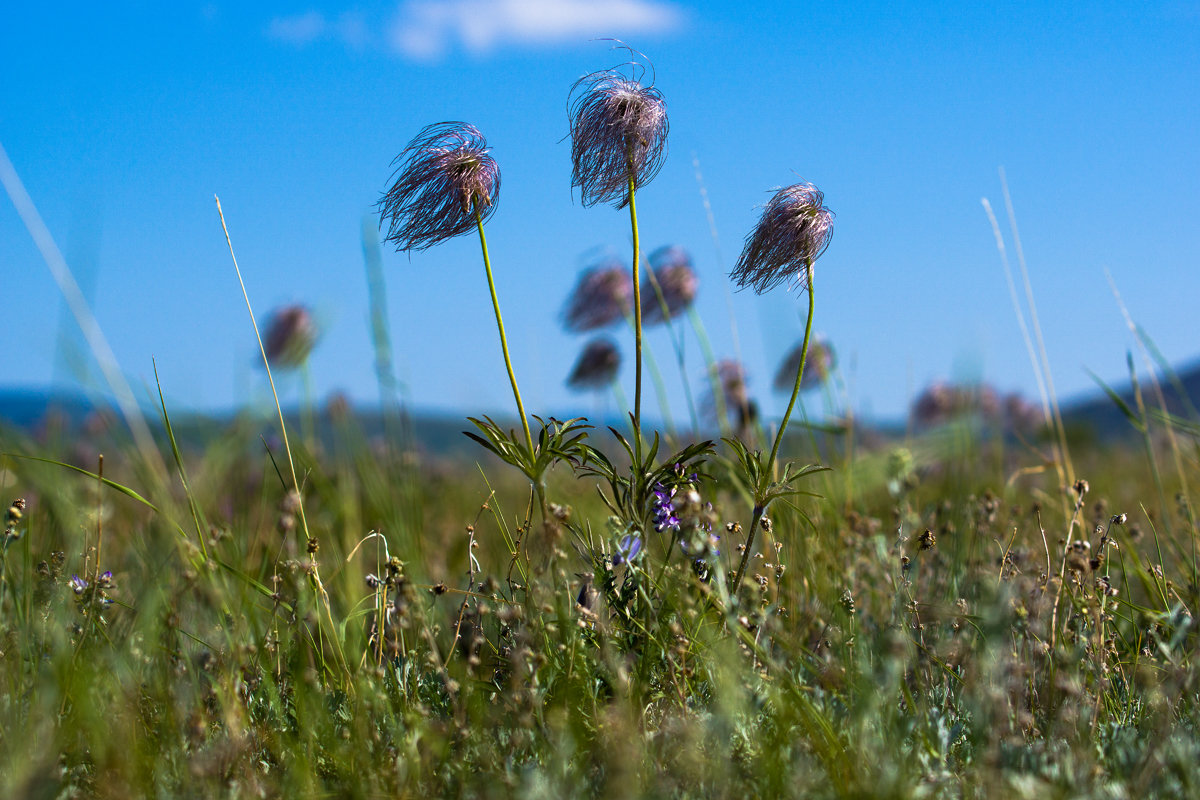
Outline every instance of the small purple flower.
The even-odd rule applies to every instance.
[[[833,229],[833,214],[823,203],[823,194],[812,183],[801,183],[778,190],[767,205],[757,226],[746,239],[745,247],[730,277],[742,288],[750,285],[759,295],[786,281],[794,280],[801,289],[807,288],[807,267],[817,260],[829,245]]]
[[[395,244],[397,250],[424,250],[445,240],[474,230],[478,221],[486,220],[495,210],[500,188],[500,172],[497,163],[489,154],[486,140],[475,126],[461,122],[445,122],[426,126],[392,162],[398,165],[394,173],[392,186],[377,203],[381,214],[381,227],[386,220],[388,229],[386,240]]]
[[[81,578],[77,575],[72,575],[69,585],[76,595],[82,595],[84,591],[88,588],[88,583],[85,579]]]
[[[659,532],[667,531],[678,533],[680,529],[680,521],[676,513],[673,501],[677,488],[673,486],[667,486],[660,482],[655,484],[653,491],[654,497],[652,504],[655,530]]]
[[[642,547],[642,541],[641,537],[633,534],[629,534],[622,537],[617,546],[617,552],[613,555],[612,563],[614,567],[626,563],[630,562],[638,556]]]

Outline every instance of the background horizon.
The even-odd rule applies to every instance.
[[[0,142],[74,272],[139,400],[157,365],[170,406],[206,411],[264,402],[268,391],[213,199],[219,195],[258,320],[286,302],[310,305],[323,330],[308,376],[283,381],[285,404],[342,390],[360,404],[377,399],[361,232],[391,174],[390,161],[423,125],[458,118],[482,129],[502,170],[503,190],[487,235],[525,407],[537,414],[620,413],[563,385],[586,336],[563,333],[558,316],[579,272],[598,251],[629,259],[628,213],[601,206],[584,209],[571,190],[566,94],[577,77],[624,61],[600,36],[619,37],[647,55],[671,116],[670,153],[662,173],[638,195],[643,246],[683,245],[701,277],[698,305],[718,358],[742,358],[763,413],[776,418],[787,400],[769,389],[777,365],[803,333],[803,295],[734,293],[726,276],[771,189],[805,178],[820,187],[837,216],[832,246],[817,264],[816,329],[834,344],[853,407],[870,418],[896,418],[934,380],[984,381],[1035,400],[1037,389],[981,196],[991,199],[1017,268],[996,167],[1005,167],[1058,394],[1070,398],[1095,387],[1084,367],[1115,384],[1126,378],[1125,353],[1135,344],[1104,274],[1108,269],[1129,310],[1173,364],[1196,359],[1195,298],[1200,296],[1200,186],[1195,131],[1200,128],[1200,4],[1093,4],[1080,10],[1030,2],[948,12],[879,3],[799,9],[783,2],[731,9],[720,3],[643,0],[410,0],[397,3],[235,6],[218,3],[178,4],[169,14],[135,4],[15,8],[0,35],[0,66],[9,77],[0,106]],[[395,368],[411,406],[453,414],[513,414],[476,241],[465,237],[411,256],[383,250]],[[0,201],[0,271],[8,287],[3,386],[97,386],[96,369],[68,355],[81,344],[49,272],[8,197]],[[688,415],[667,334],[655,328],[648,340],[667,382],[677,423]],[[690,385],[700,397],[703,372],[700,348],[686,325]],[[621,381],[632,396],[631,333],[611,329],[626,358]],[[715,242],[696,175],[698,161],[717,234]],[[649,419],[660,415],[650,384],[642,402]]]

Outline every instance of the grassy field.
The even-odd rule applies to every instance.
[[[815,186],[800,182],[773,195],[729,277],[761,293],[788,283],[808,302],[805,337],[775,382],[792,397],[782,419],[761,419],[738,364],[714,361],[694,310],[696,278],[678,252],[654,253],[643,266],[635,201],[667,155],[663,97],[633,69],[587,75],[571,89],[573,182],[583,204],[629,209],[632,259],[586,272],[562,320],[574,333],[628,321],[636,380],[629,415],[612,428],[527,414],[509,353],[484,230],[499,193],[499,170],[477,128],[457,122],[425,127],[402,153],[379,212],[390,244],[417,252],[457,235],[477,236],[516,412],[509,423],[464,419],[473,457],[417,446],[430,438],[391,401],[371,435],[344,402],[286,417],[177,432],[165,403],[150,425],[124,400],[125,420],[98,414],[85,427],[0,431],[0,487],[8,494],[0,564],[0,797],[98,797],[1136,797],[1197,795],[1200,659],[1192,609],[1200,602],[1200,555],[1188,484],[1198,481],[1200,416],[1168,405],[1156,384],[1114,401],[1127,421],[1125,438],[1081,439],[1059,418],[1051,385],[1040,408],[1018,412],[981,387],[934,387],[918,401],[909,433],[887,436],[859,426],[842,399],[832,351],[813,334],[814,264],[829,243],[833,217]],[[709,401],[687,394],[693,435],[655,433],[642,414],[643,366],[657,382],[642,326],[668,325],[679,348],[689,320],[712,381]],[[305,308],[282,309],[259,339],[265,369],[301,366],[317,335]],[[381,394],[394,396],[381,267],[372,241],[366,249]],[[616,390],[617,353],[602,341],[589,345],[569,381],[580,388]],[[824,386],[827,422],[811,426],[798,396]],[[1032,306],[1027,343],[1039,381],[1048,376]],[[133,398],[114,365],[101,362],[119,400]]]
[[[492,457],[479,466],[414,454],[400,437],[366,442],[352,417],[334,410],[327,445],[292,437],[303,492],[290,490],[284,454],[266,452],[253,424],[235,425],[175,457],[162,429],[164,473],[114,429],[76,437],[3,435],[5,489],[18,502],[7,512],[0,622],[0,772],[4,796],[480,796],[1165,796],[1193,792],[1197,756],[1196,528],[1182,479],[1195,473],[1195,442],[1179,438],[1185,473],[1173,473],[1163,437],[1074,449],[1073,466],[1087,480],[1068,487],[1040,451],[969,418],[871,448],[852,449],[848,433],[789,437],[787,457],[834,467],[803,479],[802,494],[773,502],[740,588],[732,585],[753,506],[733,449],[723,442],[679,469],[659,458],[680,530],[652,531],[661,498],[650,493],[641,550],[630,555],[627,525],[605,505],[577,450],[552,468],[545,485],[550,518],[541,521],[529,483]],[[64,466],[94,462],[103,451],[104,481]],[[587,441],[613,443],[612,433],[592,430]]]

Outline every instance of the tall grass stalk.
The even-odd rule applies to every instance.
[[[293,489],[302,496],[301,486],[296,469],[285,422],[269,361],[232,244],[219,197],[214,195],[216,205],[233,264],[256,337],[275,405],[283,443],[288,462]],[[309,530],[302,500],[299,504],[299,514],[304,535],[309,538]]]
[[[128,382],[118,366],[116,358],[67,263],[26,189],[2,144],[0,144],[0,178],[13,204],[40,253],[85,338],[115,398],[122,415],[131,432],[139,454],[155,475],[165,474],[165,465]]]
[[[1066,486],[1070,484],[1065,452],[1066,442],[1055,411],[1051,403],[1051,391],[1047,388],[1046,369],[1038,355],[1025,318],[1014,280],[1003,235],[994,212],[987,198],[982,198],[981,202],[991,225],[1001,259],[1010,296],[1034,374],[1042,410],[1044,423],[1054,434],[1052,449],[1054,453],[1054,466],[1060,485]]]
[[[1065,429],[1053,380],[1053,375],[1045,346],[1033,291],[1012,201],[1003,167],[999,167],[999,172],[1006,209],[1030,314],[1030,318],[1041,362],[1054,423],[1057,429],[1066,476],[1065,484],[1069,486],[1074,483],[1076,477],[1067,443]]]
[[[1180,483],[1180,493],[1183,499],[1191,541],[1192,579],[1194,584],[1200,572],[1197,553],[1195,516],[1192,508],[1188,480],[1178,439],[1164,392],[1152,359],[1152,343],[1148,343],[1146,335],[1134,321],[1117,288],[1111,274],[1106,268],[1105,275],[1126,324],[1141,350],[1155,397],[1162,412],[1161,418],[1171,452],[1176,475]],[[1175,390],[1184,404],[1192,404],[1183,386],[1177,385]],[[1148,431],[1151,420],[1145,414],[1142,419]],[[1164,506],[1162,510],[1165,521],[1169,520],[1169,510]]]

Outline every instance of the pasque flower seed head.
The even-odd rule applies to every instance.
[[[562,312],[563,325],[568,331],[578,333],[602,328],[627,316],[632,310],[633,287],[630,273],[625,265],[614,259],[608,259],[583,271]]]
[[[422,250],[474,229],[478,220],[485,220],[495,211],[500,187],[500,172],[497,163],[490,155],[485,138],[474,126],[461,122],[445,122],[426,126],[396,158],[392,186],[377,203],[381,214],[381,227],[387,225],[386,241],[393,243],[398,250]]]
[[[635,189],[649,183],[659,172],[666,158],[668,123],[665,101],[658,90],[611,69],[596,72],[579,79],[572,87],[569,106],[572,146],[572,186],[580,188],[583,206],[613,202],[619,209],[628,205],[631,176]]]
[[[580,355],[567,381],[569,387],[576,390],[599,389],[608,386],[615,378],[620,366],[620,351],[608,338],[600,337],[589,342]]]
[[[802,289],[807,288],[807,266],[816,260],[827,248],[832,235],[834,214],[823,205],[823,194],[810,183],[801,183],[778,190],[767,205],[758,224],[747,238],[744,249],[730,277],[742,288],[749,286],[761,294],[786,281],[793,280]]]

